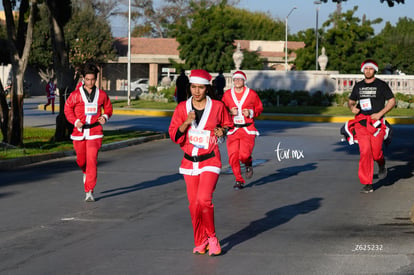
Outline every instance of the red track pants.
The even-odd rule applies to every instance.
[[[76,152],[77,158],[77,163],[80,168],[85,175],[86,173],[86,178],[84,186],[86,192],[93,191],[96,185],[97,177],[97,162],[98,152],[101,147],[102,143],[102,138],[87,140],[74,140],[73,142],[74,148]]]
[[[195,247],[204,243],[208,237],[215,237],[214,212],[214,206],[212,203],[212,198],[218,179],[219,175],[212,172],[204,172],[196,176],[184,175],[187,188],[187,194],[189,202],[189,208],[193,227]]]
[[[252,158],[251,156],[254,148],[255,142],[255,135],[249,135],[246,131],[242,129],[238,129],[234,134],[227,136],[227,148],[229,160],[229,164],[230,164],[234,175],[236,179],[236,181],[240,182],[245,183],[245,181],[242,176],[240,162],[241,162],[247,166],[252,166]]]
[[[374,161],[375,161],[380,165],[384,165],[385,163],[382,147],[384,139],[385,131],[381,130],[379,134],[375,136],[370,133],[367,128],[359,124],[355,125],[356,136],[357,136],[360,154],[359,167],[358,173],[361,184],[372,184],[373,179]]]
[[[48,98],[48,102],[43,106],[48,107],[46,106],[51,105],[52,111],[54,114],[55,103],[54,105],[55,99],[56,98]]]

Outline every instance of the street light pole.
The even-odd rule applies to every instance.
[[[130,102],[131,86],[131,0],[129,0],[128,5],[128,56],[127,75],[127,84],[128,82],[127,91],[127,97],[128,97],[127,101],[127,105],[130,106]]]
[[[288,40],[288,18],[292,12],[297,8],[295,7],[293,8],[292,8],[290,12],[288,14],[285,19],[285,71],[287,71],[287,61],[288,61],[287,59],[288,45],[287,46]]]
[[[318,68],[318,46],[319,42],[318,25],[318,20],[319,6],[321,3],[321,1],[314,1],[314,3],[316,6],[316,27],[315,31],[316,41],[315,65],[315,69],[317,72]]]

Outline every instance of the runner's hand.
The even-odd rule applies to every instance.
[[[236,107],[234,107],[230,109],[230,114],[234,116],[237,116],[238,114],[238,108]]]
[[[185,125],[191,125],[192,121],[194,121],[196,117],[195,112],[194,110],[193,110],[189,112],[187,118],[184,122]]]
[[[98,119],[98,122],[102,125],[106,123],[106,120],[104,116],[100,116]]]

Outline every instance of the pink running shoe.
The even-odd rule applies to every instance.
[[[209,247],[209,243],[208,239],[204,241],[201,245],[197,246],[193,249],[193,253],[196,254],[205,254],[207,251]]]
[[[215,237],[209,237],[208,241],[209,243],[209,256],[216,256],[220,254],[221,254],[221,248],[218,239]]]

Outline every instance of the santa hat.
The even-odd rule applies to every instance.
[[[240,71],[236,71],[233,75],[232,79],[239,78],[244,79],[242,80],[247,81],[247,78],[244,72]]]
[[[201,69],[191,70],[189,81],[190,83],[199,84],[209,85],[212,78],[212,76],[206,71]]]
[[[374,68],[375,71],[378,72],[378,67],[377,63],[373,60],[372,59],[368,59],[364,61],[361,65],[361,71],[363,74],[365,67],[371,66],[370,67]]]

